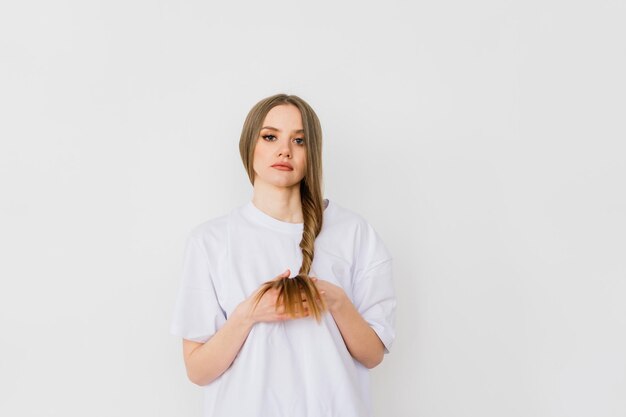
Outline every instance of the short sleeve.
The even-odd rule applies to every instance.
[[[226,315],[219,303],[209,265],[208,255],[200,240],[192,234],[187,237],[183,260],[182,277],[176,300],[169,333],[189,340],[204,343],[226,322]]]
[[[367,225],[365,230],[361,237],[361,251],[360,255],[362,267],[356,269],[353,286],[353,301],[357,310],[378,335],[385,347],[385,354],[389,352],[395,338],[395,312],[397,303],[393,283],[392,257],[379,235],[374,230],[371,226]]]

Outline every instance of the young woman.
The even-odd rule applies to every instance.
[[[317,115],[305,101],[294,95],[277,94],[259,101],[250,111],[245,121],[239,144],[242,160],[254,189],[251,201],[226,214],[198,225],[188,234],[183,265],[182,279],[170,332],[183,338],[183,355],[188,378],[204,390],[203,415],[215,417],[289,416],[362,417],[371,415],[368,369],[378,365],[393,344],[396,301],[392,283],[392,257],[376,231],[358,214],[322,197],[322,133]]]

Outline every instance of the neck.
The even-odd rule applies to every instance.
[[[299,183],[291,187],[277,187],[271,186],[260,181],[255,181],[252,202],[256,207],[270,216],[282,221],[290,223],[303,223],[302,207]]]

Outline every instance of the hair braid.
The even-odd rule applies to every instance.
[[[265,293],[271,289],[279,290],[276,302],[276,307],[283,303],[285,309],[285,313],[293,317],[304,312],[304,307],[301,292],[308,304],[309,312],[317,321],[321,321],[322,314],[327,308],[314,283],[310,278],[309,274],[314,255],[314,245],[315,239],[321,230],[323,222],[323,213],[322,202],[314,199],[308,190],[303,180],[301,184],[302,208],[304,220],[303,235],[300,244],[302,255],[302,263],[298,275],[292,278],[285,278],[265,282],[255,296],[254,308],[258,304]]]

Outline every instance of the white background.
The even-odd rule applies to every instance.
[[[247,111],[260,99],[279,92],[297,94],[311,104],[320,117],[324,133],[325,196],[363,215],[383,237],[394,257],[395,282],[398,295],[397,337],[392,352],[372,374],[376,416],[488,416],[605,417],[626,415],[626,126],[626,7],[623,1],[565,1],[297,2],[125,1],[5,1],[0,10],[0,416],[199,416],[201,390],[186,379],[180,341],[167,333],[181,267],[184,238],[192,227],[248,201],[252,191],[238,153],[239,134]]]

